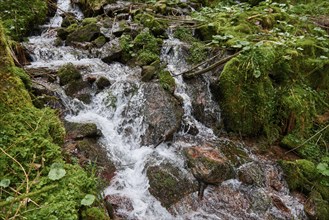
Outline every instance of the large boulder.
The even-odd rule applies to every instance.
[[[115,174],[116,169],[115,166],[109,157],[107,151],[104,146],[98,143],[98,139],[102,134],[95,124],[91,123],[79,123],[64,121],[64,125],[66,130],[66,140],[64,146],[64,151],[70,156],[66,158],[71,161],[71,155],[77,158],[80,165],[88,167],[90,164],[94,164],[96,168],[96,174],[103,180],[108,183],[109,183],[112,178]]]
[[[233,167],[228,159],[218,150],[210,147],[204,146],[196,146],[194,147],[187,148],[184,152],[187,158],[187,162],[188,166],[191,170],[192,173],[197,180],[204,183],[211,184],[219,184],[226,180],[230,179],[234,177],[234,171]]]
[[[149,190],[152,195],[160,201],[163,206],[167,208],[181,199],[187,195],[197,190],[197,187],[196,183],[192,181],[183,174],[179,169],[168,163],[164,163],[164,164],[153,166],[148,167],[147,171],[147,175],[149,179],[149,186],[150,184]]]
[[[72,122],[64,121],[64,125],[67,132],[66,136],[68,137],[66,138],[77,140],[85,138],[96,138],[101,136],[101,132],[94,123],[76,123]]]
[[[79,27],[74,31],[67,36],[66,41],[68,45],[72,44],[72,42],[90,42],[94,40],[100,36],[100,28],[94,23],[90,23],[84,26],[80,27]]]
[[[143,85],[145,102],[143,113],[146,126],[147,125],[145,133],[142,138],[142,145],[157,145],[164,141],[171,141],[175,132],[180,128],[181,121],[183,113],[183,110],[178,101],[174,97],[164,90],[162,86],[156,83],[148,83]]]

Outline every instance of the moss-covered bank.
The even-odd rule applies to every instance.
[[[81,216],[88,216],[91,210],[99,210],[97,219],[108,219],[102,207],[98,193],[96,177],[87,173],[77,165],[67,164],[63,161],[60,147],[63,142],[65,131],[55,112],[49,108],[39,109],[35,108],[27,91],[28,79],[23,70],[15,67],[9,51],[8,41],[3,27],[0,23],[0,110],[1,114],[0,121],[0,199],[0,217],[5,219],[13,217],[31,219],[81,219]]]

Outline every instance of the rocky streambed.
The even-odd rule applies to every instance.
[[[188,63],[191,45],[177,39],[177,30],[180,24],[194,29],[194,23],[188,16],[199,4],[184,2],[172,4],[160,1],[153,5],[127,2],[105,3],[98,7],[67,0],[59,0],[57,13],[50,23],[44,26],[41,35],[32,37],[23,45],[29,54],[26,58],[30,63],[24,67],[34,77],[32,89],[35,105],[41,108],[47,106],[58,110],[65,124],[67,132],[64,150],[68,153],[67,160],[77,159],[81,165],[96,164],[98,173],[107,183],[103,198],[113,208],[110,214],[113,218],[132,219],[307,219],[301,198],[290,193],[281,169],[275,161],[255,154],[252,149],[242,142],[228,139],[223,131],[220,110],[214,92],[217,80],[211,71],[192,79],[185,79],[179,74],[191,68],[192,64]]]

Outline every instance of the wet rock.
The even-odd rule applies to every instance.
[[[84,26],[80,27],[79,27],[74,31],[67,36],[66,41],[68,45],[72,44],[72,42],[90,42],[96,39],[96,38],[100,36],[100,31],[99,27],[95,24],[93,23],[91,23]]]
[[[257,213],[265,213],[269,208],[271,204],[271,199],[269,195],[262,189],[254,189],[251,194],[250,192],[251,208],[252,210]]]
[[[142,81],[146,82],[152,80],[150,79],[154,78],[156,72],[156,68],[153,66],[149,65],[147,66],[143,66],[142,69]]]
[[[90,84],[88,82],[81,80],[76,80],[78,81],[73,81],[68,84],[64,90],[67,95],[73,98],[77,98],[82,94],[87,94],[87,89],[90,88]]]
[[[116,39],[110,41],[106,43],[100,48],[93,48],[91,51],[91,53],[101,59],[102,59],[103,62],[109,63],[113,61],[120,61],[120,60],[122,53],[122,49],[118,38],[114,38]]]
[[[78,140],[81,139],[88,137],[89,138],[96,138],[101,136],[101,134],[100,130],[98,130],[96,125],[92,123],[76,123],[72,122],[64,121],[64,125],[67,132],[67,135],[66,135],[68,139]]]
[[[76,142],[76,147],[78,151],[80,164],[82,164],[86,163],[88,166],[91,162],[91,164],[95,164],[97,168],[97,173],[100,178],[108,183],[110,183],[111,179],[114,177],[116,169],[114,164],[113,163],[109,158],[107,152],[105,148],[97,142],[97,139],[93,138],[85,138],[82,140],[80,140]]]
[[[209,147],[197,146],[199,147],[193,147],[187,148],[184,152],[187,158],[187,162],[188,166],[191,170],[195,178],[199,181],[210,184],[219,184],[225,180],[230,179],[234,177],[234,171],[232,166],[229,161],[221,152],[216,149]]]
[[[290,209],[286,206],[280,197],[276,195],[272,195],[271,197],[272,201],[272,204],[278,209],[284,213],[290,213]]]
[[[102,76],[96,80],[96,85],[99,90],[102,90],[107,87],[111,85],[111,83],[106,77]]]
[[[26,72],[35,79],[37,78],[41,78],[48,82],[52,82],[56,81],[56,72],[53,70],[47,68],[41,67],[39,68],[30,68],[26,69]]]
[[[180,172],[178,168],[175,167],[168,163],[162,164],[158,166],[154,166],[148,167],[147,171],[147,175],[149,179],[149,183],[150,187],[149,190],[152,195],[159,200],[164,207],[168,207],[175,203],[188,194],[196,190],[196,183],[192,181],[185,177],[183,173]]]
[[[178,101],[161,87],[161,85],[154,83],[148,83],[143,85],[145,102],[143,111],[143,115],[145,116],[144,120],[147,127],[144,135],[142,138],[142,145],[157,145],[164,141],[171,141],[175,132],[180,128],[181,120],[183,114],[183,110]]]
[[[237,143],[233,141],[231,141],[227,139],[223,139],[217,144],[217,148],[229,159],[231,163],[234,167],[238,167],[248,162],[252,161],[250,157],[249,156],[248,152],[242,147],[240,143]]]
[[[130,10],[131,3],[129,2],[119,1],[117,2],[112,4],[108,4],[103,7],[104,8],[104,12],[111,17],[112,17],[120,13],[128,13]]]
[[[96,169],[96,174],[103,180],[107,183],[109,183],[115,174],[116,169],[115,166],[108,156],[107,151],[104,146],[98,143],[98,139],[101,135],[100,131],[95,124],[91,123],[79,123],[69,122],[64,120],[64,124],[66,131],[64,150],[70,155],[75,156],[78,160],[80,165],[84,166],[88,166],[91,164],[95,165]]]
[[[188,134],[194,135],[194,136],[198,134],[199,132],[199,131],[195,124],[192,124],[192,123],[188,121],[184,121],[183,126],[183,131]]]
[[[249,185],[253,185],[260,186],[260,187],[265,185],[265,179],[264,172],[261,167],[260,165],[255,162],[251,162],[243,165],[238,169],[238,177],[240,181],[244,183]]]
[[[206,82],[202,76],[197,78],[188,80],[187,83],[188,93],[192,100],[193,111],[192,114],[196,119],[214,130],[218,130],[220,127],[220,110],[217,102],[212,100],[212,95],[207,82]]]
[[[111,205],[108,210],[109,214],[113,216],[114,217],[119,217],[120,220],[120,218],[127,219],[128,217],[127,212],[130,212],[134,210],[134,208],[132,202],[129,198],[122,195],[108,195],[105,197],[106,203],[107,203]],[[117,218],[112,218],[115,219]]]
[[[87,76],[86,81],[91,84],[93,84],[97,79],[97,77],[93,75],[89,75],[91,76]]]
[[[132,30],[131,29],[127,21],[123,20],[121,21],[112,23],[111,28],[111,33],[116,37],[120,37],[124,32],[128,33]]]
[[[79,71],[72,63],[69,63],[63,66],[58,70],[58,74],[60,81],[60,85],[64,86],[65,85],[69,83],[74,82],[74,81],[82,79],[82,76]]]

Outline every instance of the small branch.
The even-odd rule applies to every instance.
[[[301,147],[316,136],[317,135],[329,127],[329,124],[323,128],[312,136],[305,141],[301,144],[298,146],[284,153],[287,154],[288,154],[288,153],[293,151]]]
[[[14,199],[8,201],[4,201],[0,202],[0,207],[3,207],[15,202],[19,201],[23,199],[31,197],[39,194],[53,189],[57,187],[59,185],[49,185],[51,186],[46,186],[39,190],[29,193],[23,194],[14,198]]]
[[[188,79],[202,74],[208,72],[221,65],[224,64],[233,58],[240,54],[240,52],[238,52],[230,56],[224,58],[216,62],[208,67],[194,72],[190,70],[192,70],[196,68],[192,68],[192,69],[176,75],[174,76],[183,75],[183,77]],[[205,61],[208,62],[212,60],[210,60]]]
[[[222,56],[223,54],[224,53],[219,53],[214,56],[205,61],[198,64],[194,66],[190,69],[189,70],[182,73],[173,75],[173,77],[180,76],[178,75],[183,75],[193,71],[199,67],[205,64],[206,64],[215,58],[219,56]]]
[[[21,168],[24,173],[26,181],[26,193],[29,193],[29,178],[24,168],[20,162],[19,162],[13,157],[7,153],[4,149],[0,147],[0,149],[4,154],[10,158],[21,167]]]

